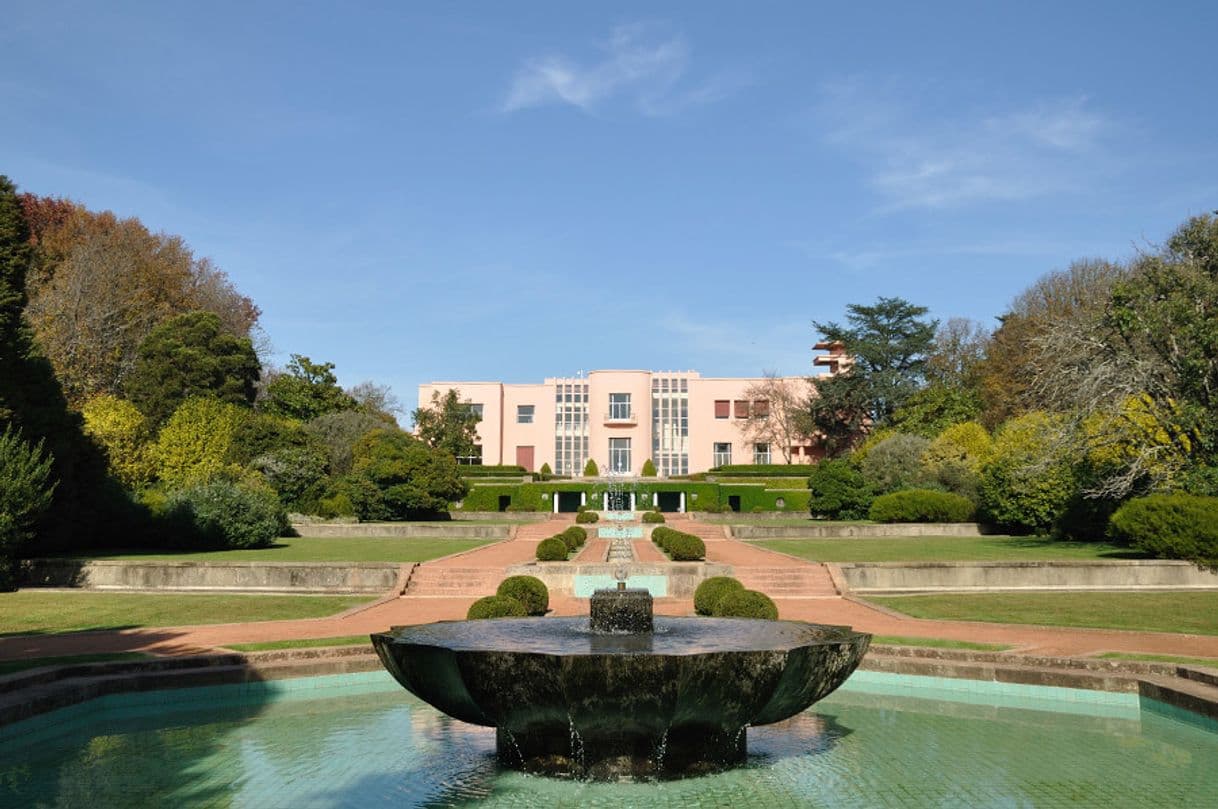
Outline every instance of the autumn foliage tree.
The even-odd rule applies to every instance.
[[[248,336],[259,315],[257,307],[233,288],[226,275],[207,260],[198,258],[179,236],[151,232],[136,218],[121,219],[109,212],[95,213],[69,201],[25,196],[22,208],[29,228],[27,242],[32,250],[26,311],[38,342],[53,366],[69,402],[78,405],[100,393],[119,394],[136,361],[138,346],[157,325],[178,314],[195,310],[212,311],[231,335]]]

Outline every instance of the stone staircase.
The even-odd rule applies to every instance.
[[[403,594],[407,597],[449,597],[476,598],[494,594],[504,575],[503,569],[494,567],[432,566],[424,564],[415,569]]]
[[[540,522],[519,524],[513,541],[540,541],[563,531],[566,527],[575,524],[573,515],[562,514],[554,516],[549,519]],[[589,525],[584,528],[592,529],[594,527]],[[589,530],[589,534],[594,534],[593,530]]]
[[[763,567],[743,566],[737,567],[735,575],[746,588],[760,591],[774,598],[824,598],[839,596],[826,569],[822,564],[799,564],[794,562],[788,566],[767,566]]]
[[[723,541],[727,538],[722,525],[711,524],[687,518],[679,520],[671,521],[671,526],[675,529],[698,537],[705,542],[714,541]]]

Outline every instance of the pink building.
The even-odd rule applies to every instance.
[[[639,475],[645,462],[651,458],[660,476],[691,474],[726,464],[783,464],[785,453],[771,442],[746,435],[743,427],[750,412],[768,412],[771,403],[747,396],[746,391],[768,381],[762,378],[705,378],[696,372],[601,370],[580,378],[551,378],[540,384],[513,384],[497,382],[433,382],[419,386],[419,406],[430,406],[433,391],[442,395],[452,388],[479,413],[480,457],[458,460],[489,465],[515,464],[533,472],[546,462],[555,474],[580,476],[589,457],[595,461],[601,474]],[[790,447],[790,463],[810,463],[820,455],[813,441],[803,440]],[[781,381],[804,396],[810,387],[804,377],[788,377]]]

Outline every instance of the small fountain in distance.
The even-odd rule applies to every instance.
[[[398,627],[371,637],[382,663],[407,690],[455,719],[497,729],[497,751],[501,764],[532,773],[599,780],[672,778],[719,771],[745,762],[747,727],[777,722],[798,714],[839,687],[857,667],[872,637],[845,627],[756,619],[653,616],[651,595],[644,589],[627,589],[621,569],[617,588],[593,593],[590,618],[505,618]]]

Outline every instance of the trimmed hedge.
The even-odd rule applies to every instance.
[[[698,615],[708,616],[713,615],[715,607],[724,596],[731,592],[745,589],[742,583],[733,577],[725,576],[709,577],[699,584],[694,595],[694,602],[695,610]]]
[[[568,557],[571,548],[569,547],[564,539],[557,537],[550,537],[540,542],[537,547],[535,553],[537,561],[565,561]]]
[[[705,558],[706,549],[703,541],[696,536],[669,528],[665,526],[657,526],[652,533],[652,541],[668,554],[672,561],[699,561]]]
[[[658,511],[647,511],[642,514],[641,519],[643,523],[657,523],[662,524],[666,522],[666,519],[662,513]]]
[[[459,465],[458,469],[461,476],[470,478],[477,477],[521,477],[530,473],[523,466],[509,465]]]
[[[548,608],[548,588],[539,578],[525,575],[510,576],[503,580],[497,589],[496,596],[515,599],[523,605],[527,614],[537,616],[544,615]]]
[[[778,610],[776,604],[766,595],[758,591],[742,589],[735,591],[731,591],[724,595],[717,603],[713,613],[714,617],[732,617],[773,620],[778,619]]]
[[[599,522],[599,513],[592,511],[579,511],[576,516],[576,524],[591,524]]]
[[[471,605],[467,613],[467,620],[491,619],[505,617],[524,617],[528,614],[525,605],[513,598],[497,595],[480,598]]]
[[[967,498],[953,493],[922,489],[910,489],[879,496],[872,503],[868,513],[869,519],[878,522],[969,522],[975,518],[976,508],[973,502]]]
[[[1184,559],[1211,569],[1218,567],[1218,498],[1183,494],[1162,494],[1132,499],[1119,508],[1111,517],[1109,523],[1109,535],[1115,541],[1128,544],[1161,558]]]
[[[571,551],[573,551],[584,544],[587,538],[587,531],[579,526],[570,526],[558,535],[557,538],[562,539]]]
[[[685,481],[644,479],[632,485],[632,490],[638,493],[640,504],[655,504],[657,492],[685,492],[688,511],[721,511],[729,496],[740,496],[741,510],[747,512],[759,507],[764,510],[794,513],[807,513],[809,492],[802,490],[767,489],[763,484],[726,484]],[[479,483],[475,481],[462,502],[461,511],[498,511],[500,496],[510,496],[512,511],[551,511],[556,492],[582,492],[587,494],[588,509],[595,509],[602,501],[603,489],[598,488],[599,484],[573,481],[567,482],[556,481],[508,484],[502,483]],[[781,507],[776,504],[779,499],[784,500]]]
[[[754,465],[738,464],[715,467],[710,470],[710,474],[720,474],[750,477],[754,476],[763,477],[777,476],[790,477],[807,477],[815,466],[810,464],[760,464]]]

